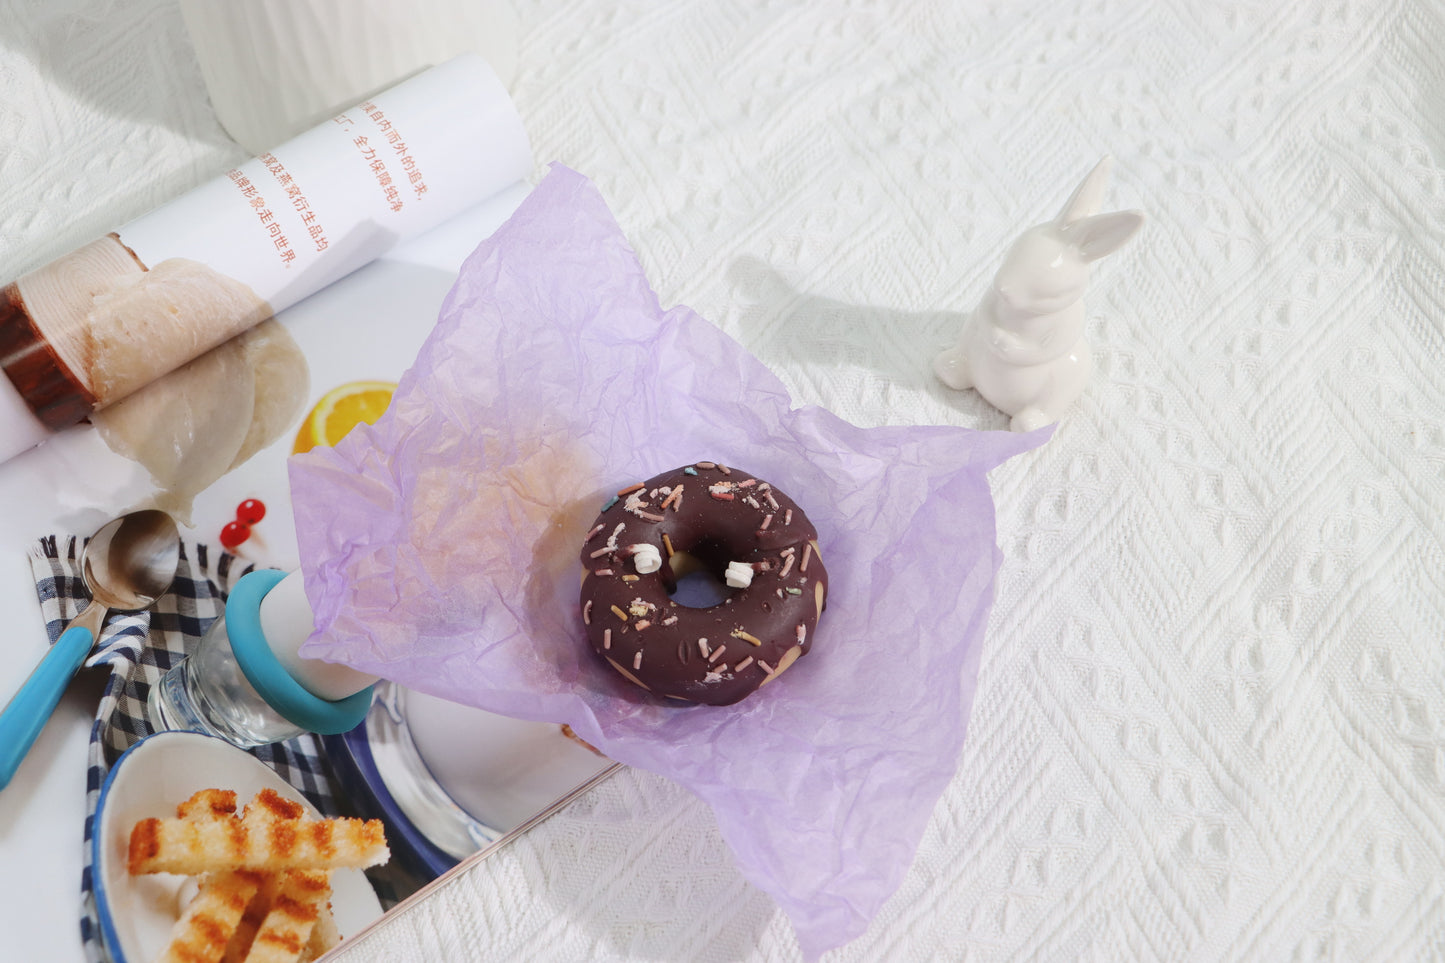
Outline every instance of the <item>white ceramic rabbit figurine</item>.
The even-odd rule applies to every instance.
[[[1111,162],[1106,156],[1084,179],[1054,221],[1030,227],[1011,245],[988,293],[967,320],[955,346],[937,356],[933,369],[943,382],[954,389],[976,388],[985,399],[1010,416],[1013,431],[1029,431],[1055,422],[1086,386],[1095,363],[1084,335],[1085,315],[1083,302],[1092,263],[1126,244],[1143,224],[1144,216],[1136,210],[1098,214]]]

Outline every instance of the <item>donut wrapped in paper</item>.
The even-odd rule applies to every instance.
[[[426,693],[518,718],[564,723],[611,759],[669,777],[707,801],[743,875],[786,910],[810,958],[859,934],[905,875],[935,803],[956,770],[999,558],[987,471],[1048,437],[935,426],[858,428],[817,407],[794,408],[783,385],[745,349],[685,307],[662,310],[634,254],[593,185],[577,173],[555,166],[512,218],[468,259],[432,333],[381,420],[353,431],[339,446],[294,457],[290,468],[303,572],[318,628],[301,650],[305,656],[351,665]],[[809,512],[832,580],[812,652],[777,680],[734,706],[689,706],[658,699],[622,678],[588,647],[578,603],[579,547],[601,506],[619,489],[668,469],[701,460],[727,459],[785,490]]]

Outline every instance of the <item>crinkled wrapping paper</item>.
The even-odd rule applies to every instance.
[[[813,957],[858,935],[905,875],[930,812],[959,760],[999,556],[987,471],[1049,437],[940,427],[857,428],[818,407],[793,408],[783,384],[739,345],[687,308],[661,309],[633,252],[594,187],[580,174],[555,166],[506,225],[469,257],[433,331],[379,423],[354,430],[340,445],[293,458],[290,469],[303,572],[318,627],[302,654],[348,664],[427,693],[519,718],[566,723],[613,760],[665,775],[707,800],[745,878],[772,895],[793,921],[804,953]],[[792,495],[816,523],[832,587],[813,650],[773,684],[733,707],[688,707],[659,703],[605,666],[585,645],[578,606],[579,548],[592,519],[612,492],[663,470],[699,460],[718,460],[757,475]]]

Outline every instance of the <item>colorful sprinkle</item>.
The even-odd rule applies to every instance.
[[[727,466],[720,463],[715,467],[725,475],[731,475],[731,469]]]
[[[651,521],[663,521],[663,516],[650,512],[644,511],[646,504],[644,500],[635,490],[627,498],[624,504],[625,510],[641,518]]]
[[[621,579],[625,582],[635,582],[640,580],[640,576],[633,574],[624,574]]]
[[[596,558],[610,553],[613,549],[605,546],[604,547],[590,553],[589,558]]]
[[[616,494],[619,498],[641,490],[645,487],[643,483],[639,482],[616,492]]]
[[[614,574],[614,570],[610,568],[605,569],[601,569],[596,571],[593,575],[600,576],[611,576]]]
[[[663,620],[661,624],[664,626],[670,626],[676,623],[678,620],[677,616],[670,616]]]
[[[642,651],[640,650],[635,653],[632,666],[634,670],[640,669],[642,661],[643,655]]]
[[[757,480],[753,478],[750,478],[737,483],[737,488],[748,488],[757,484]]]
[[[611,638],[612,633],[610,628],[604,630],[603,641],[603,646],[604,650],[610,650]]]
[[[614,495],[605,502],[601,510],[604,513],[609,510],[618,503],[619,499],[618,496]]]
[[[773,674],[773,669],[766,661],[758,660],[757,664],[769,675]]]
[[[784,525],[786,526],[791,525],[793,512],[793,509],[786,509],[784,515]]]
[[[725,645],[720,645],[715,649],[714,649],[708,657],[709,664],[717,661],[720,656],[724,653],[726,649]]]
[[[733,672],[741,672],[753,663],[754,659],[750,656],[733,666]]]
[[[696,468],[707,470],[712,469],[717,467],[715,463],[706,461],[705,461],[695,463]]]
[[[639,632],[651,626],[651,621],[643,619],[635,623],[635,627]]]
[[[806,572],[808,564],[812,554],[813,548],[811,540],[805,547],[804,554],[800,566],[800,572]]]
[[[600,523],[589,532],[584,540],[584,543],[590,541],[594,538],[604,529],[605,525]]]
[[[741,639],[755,646],[760,646],[763,644],[761,640],[741,629],[735,629],[730,633],[732,637]]]
[[[780,506],[770,490],[766,490],[760,489],[760,491],[764,491],[765,497],[770,507],[774,510],[778,510]]]
[[[692,467],[685,467],[683,470],[684,473],[691,476],[697,476],[698,473],[696,469]]]
[[[628,615],[620,608],[615,604],[611,606],[611,611],[621,620],[625,622],[628,620]]]
[[[670,558],[674,556],[674,550],[668,534],[664,533],[662,537],[663,541],[668,557]]]
[[[794,587],[789,587],[784,590],[790,595],[798,596],[802,594],[802,589]]]
[[[797,642],[801,645],[805,643],[806,637],[806,625],[801,623],[797,626],[796,633]]]
[[[702,656],[706,659],[709,654],[707,646],[708,638],[702,637],[698,639],[698,647]]]
[[[594,601],[590,599],[586,601],[582,613],[585,625],[591,625],[591,609]]]
[[[758,531],[764,531],[768,529],[774,517],[774,514],[768,514],[763,520]]]
[[[714,490],[710,490],[710,496],[717,500],[731,501],[735,500],[735,496],[729,492],[722,492]]]
[[[787,554],[780,572],[779,573],[779,578],[785,578],[791,569],[794,561],[794,556],[791,554]]]

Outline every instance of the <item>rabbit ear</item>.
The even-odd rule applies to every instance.
[[[1095,215],[1076,222],[1069,226],[1067,234],[1086,262],[1096,260],[1116,251],[1132,238],[1144,223],[1144,216],[1141,212],[1129,210]]]
[[[1112,164],[1112,158],[1106,154],[1083,180],[1075,190],[1056,219],[1060,225],[1067,225],[1095,213],[1100,209]]]

